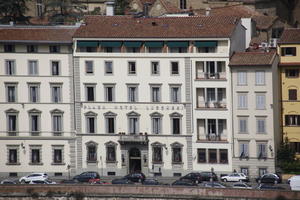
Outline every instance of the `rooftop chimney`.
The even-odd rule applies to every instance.
[[[145,3],[143,7],[144,18],[145,17],[149,17],[149,5],[152,5],[149,3]]]
[[[105,2],[106,6],[106,15],[109,16],[114,16],[114,8],[115,0],[108,0]]]
[[[210,16],[210,14],[211,8],[207,7],[209,8],[206,8],[205,16]]]

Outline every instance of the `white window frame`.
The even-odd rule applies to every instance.
[[[113,75],[114,74],[113,65],[113,61],[107,61],[109,60],[105,61],[104,62],[104,74],[107,75]],[[110,73],[108,69],[109,69],[110,66],[111,67],[111,71]]]
[[[62,101],[62,84],[52,83],[50,83],[51,93],[51,102],[54,103],[61,103]],[[55,96],[56,92],[54,92],[55,90],[53,89],[58,88],[57,96],[56,94]],[[54,97],[58,96],[57,97],[57,98]]]
[[[128,98],[128,102],[138,102],[138,84],[127,84]],[[131,88],[135,88],[135,90],[132,94]]]
[[[128,61],[128,75],[136,75],[137,73],[137,65],[136,61]],[[135,70],[132,70],[133,62],[134,64],[134,66]]]
[[[259,70],[255,71],[255,84],[258,85],[265,85],[265,78],[266,74],[264,70]]]
[[[131,135],[135,135],[139,134],[140,129],[140,125],[139,122],[140,124],[139,117],[140,119],[140,114],[139,114],[135,112],[131,112],[127,114],[128,122],[128,133]],[[132,120],[136,120],[137,121],[132,121]],[[134,128],[135,132],[133,130]]]
[[[40,83],[28,83],[28,101],[31,103],[39,103],[40,101]],[[32,90],[32,88],[36,88],[36,95],[35,93],[36,97],[35,96],[36,100],[34,100]]]
[[[151,61],[151,75],[157,76],[160,75],[160,62],[158,61]],[[157,70],[155,72],[154,67],[156,65]]]
[[[242,86],[247,85],[247,71],[237,71],[237,84],[238,86]]]
[[[244,92],[238,92],[237,95],[237,106],[239,110],[246,109],[248,109],[248,93]]]
[[[179,61],[171,61],[170,64],[170,72],[171,76],[176,76],[180,75],[180,68]],[[173,63],[177,63],[178,70],[177,73],[173,73],[176,71],[173,71]]]
[[[37,110],[33,109],[28,112],[29,114],[29,124],[30,132],[32,136],[39,136],[41,132],[41,112]],[[33,116],[36,116],[37,130],[33,130],[33,125],[32,127],[33,121]]]
[[[85,100],[88,102],[95,102],[96,100],[96,84],[91,84],[93,83],[89,84],[85,84]],[[88,93],[88,89],[89,87],[93,88],[93,100],[88,100],[88,95],[89,97]]]
[[[182,133],[182,119],[183,115],[179,113],[178,113],[174,112],[176,113],[172,113],[168,116],[170,116],[170,123],[171,127],[170,129],[171,131],[171,135],[177,135],[181,135]],[[178,119],[179,125],[179,133],[177,133],[175,134],[174,131],[173,126],[174,128],[174,119]]]
[[[162,95],[161,89],[161,85],[159,84],[160,85],[156,84],[152,84],[150,85],[150,89],[151,95],[150,93],[151,101],[152,102],[161,102],[161,93]],[[156,95],[154,95],[154,88],[158,88],[158,91]]]
[[[107,83],[103,84],[104,90],[104,99],[105,97],[104,101],[109,102],[114,102],[115,100],[115,84],[105,84]],[[110,101],[108,97],[110,96],[109,93],[109,88],[111,88],[111,97]]]
[[[64,160],[64,145],[52,145],[52,163],[50,164],[55,165],[65,165]],[[61,160],[60,162],[56,162],[55,155],[56,157],[55,153],[55,150],[60,150],[61,152]]]
[[[11,75],[16,75],[16,61],[14,60],[12,60],[8,59],[10,60],[5,60],[5,74],[8,75],[13,76]]]
[[[29,146],[30,152],[29,157],[30,155],[29,161],[30,161],[29,165],[40,165],[44,164],[42,162],[42,145],[31,145]],[[32,151],[34,150],[38,150],[39,152],[39,162],[31,162],[33,161],[32,158]]]
[[[248,118],[250,117],[246,116],[239,116],[238,119],[238,132],[241,134],[247,134],[248,132]],[[245,127],[242,127],[241,121],[244,121],[245,125],[244,123]]]
[[[180,103],[181,101],[181,85],[170,85],[170,102],[175,103]],[[174,92],[173,94],[175,88],[179,89],[178,90],[177,93],[177,97],[175,100],[174,96]]]
[[[50,61],[51,71],[51,75],[54,76],[60,76],[61,74],[61,62],[58,60],[52,60]],[[54,70],[54,67],[57,62],[57,70]]]
[[[93,112],[87,112],[89,113],[85,113],[86,129],[86,133],[89,134],[96,134],[97,132],[97,114]],[[94,121],[94,132],[92,132],[90,131],[91,127],[89,119],[93,119]]]
[[[267,142],[257,142],[257,157],[260,159],[269,157],[268,156]],[[264,148],[262,147],[263,145],[264,147]]]
[[[151,114],[150,113],[151,121],[151,130],[152,134],[162,134],[162,119],[163,115],[161,113],[155,112]],[[158,122],[158,124],[156,124],[154,123]]]
[[[6,102],[17,102],[18,98],[17,100],[18,95],[17,97],[18,92],[17,89],[17,84],[19,83],[5,83],[6,91]],[[13,96],[15,97],[11,98],[14,100],[9,100],[11,99],[9,93],[9,87],[14,87],[14,91]]]
[[[38,60],[28,60],[28,75],[32,76],[36,76],[39,75],[39,65]]]
[[[257,97],[255,97],[256,101],[255,101],[256,103],[256,110],[265,110],[266,108],[266,93],[262,92],[257,92],[255,96]]]
[[[249,143],[251,142],[247,141],[240,141],[238,142],[239,146],[239,152],[238,157],[242,158],[247,157],[249,157]]]
[[[266,121],[267,123],[266,117],[256,117],[256,133],[260,134],[264,134],[268,133],[266,131]],[[263,125],[263,129],[262,127]]]
[[[118,115],[112,112],[106,112],[108,113],[104,113],[105,123],[105,132],[108,134],[115,134],[116,132],[116,126],[117,128],[116,123],[116,116]],[[114,132],[109,132],[109,119],[113,119],[114,123],[114,128],[113,126]]]
[[[52,128],[53,135],[56,136],[62,136],[62,135],[64,131],[63,114],[64,112],[60,110],[56,110],[58,109],[51,111]],[[56,118],[58,117],[61,119],[58,121],[54,118]]]
[[[85,74],[88,75],[94,75],[94,61],[90,60],[85,60]]]

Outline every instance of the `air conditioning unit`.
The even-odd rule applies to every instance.
[[[264,42],[263,41],[260,45],[261,48],[267,48],[268,47],[268,43]]]
[[[277,46],[278,39],[276,38],[272,38],[271,40],[270,38],[269,47],[274,48],[278,47]]]

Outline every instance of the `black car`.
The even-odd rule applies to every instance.
[[[144,174],[139,172],[133,172],[135,173],[131,173],[125,176],[124,178],[128,179],[133,182],[143,182],[146,178]]]
[[[116,179],[112,180],[112,182],[110,183],[115,184],[134,184],[132,181],[126,178],[122,178],[120,179]]]
[[[160,183],[155,179],[145,179],[142,184],[145,185],[160,185]]]
[[[88,172],[84,172],[79,175],[77,175],[72,179],[79,182],[88,182],[92,179],[96,180],[99,179],[100,181],[100,176],[97,172],[89,171]]]
[[[177,180],[170,185],[175,186],[196,186],[199,185],[195,183],[191,180],[187,179],[180,179],[178,180]]]
[[[213,180],[214,181],[218,181],[218,179],[217,175],[213,172],[200,172],[201,180],[202,181],[210,181],[211,177]]]
[[[264,190],[284,190],[286,189],[282,187],[277,185],[267,184],[261,184],[255,189]]]
[[[265,174],[260,177],[259,176],[256,180],[256,182],[261,183],[275,183],[273,184],[281,183],[282,179],[281,181],[281,177],[276,174],[268,173],[270,174]]]
[[[202,177],[200,173],[199,173],[194,172],[190,173],[180,178],[181,179],[188,179],[192,181],[197,184],[202,182]]]

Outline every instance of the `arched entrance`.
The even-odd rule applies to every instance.
[[[130,173],[135,172],[141,172],[141,153],[139,149],[137,148],[131,148],[129,151],[129,171]]]

